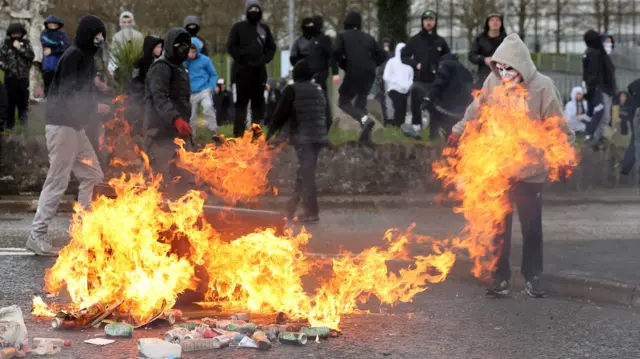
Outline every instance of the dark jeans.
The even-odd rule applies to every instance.
[[[43,76],[44,88],[45,97],[48,95],[51,84],[52,83],[55,72],[43,72],[42,75]]]
[[[404,124],[407,111],[407,106],[408,94],[403,94],[394,90],[388,91],[388,96],[390,97],[393,104],[394,110],[394,116],[390,121],[393,126],[399,127]]]
[[[299,203],[302,202],[303,212],[303,216],[318,216],[319,210],[317,201],[316,178],[316,171],[319,151],[325,146],[315,143],[299,144],[295,145],[298,161],[298,166],[296,180],[293,195],[287,204],[286,213],[288,219],[293,219]]]
[[[262,78],[261,72],[257,69],[244,69],[236,75],[236,89],[237,97],[235,105],[234,137],[242,137],[246,128],[245,124],[247,115],[247,109],[249,102],[251,102],[252,120],[252,124],[260,124],[264,114],[264,107],[265,103],[264,98],[265,81]]]
[[[534,276],[538,276],[542,273],[543,267],[543,244],[542,221],[542,192],[543,184],[539,183],[527,183],[521,182],[515,184],[509,194],[511,201],[515,204],[521,224],[521,228],[523,239],[522,266],[521,270],[525,280],[530,281]],[[494,278],[500,280],[509,280],[511,276],[511,270],[509,261],[511,246],[511,237],[513,216],[510,212],[505,218],[504,223],[504,233],[495,238],[496,251],[494,254],[498,256],[498,260]]]
[[[7,113],[7,118],[5,122],[5,128],[9,129],[13,129],[15,125],[15,113],[17,108],[19,121],[25,130],[28,114],[29,88],[29,79],[20,79],[9,77],[5,77],[5,85],[7,93],[8,106]]]
[[[375,78],[374,76],[355,76],[347,74],[344,78],[343,82],[339,90],[339,107],[347,114],[360,123],[362,118],[368,114],[367,109],[367,100]],[[355,105],[351,102],[355,99]]]
[[[430,111],[429,133],[429,137],[432,141],[438,139],[440,135],[440,131],[443,130],[444,132],[445,140],[451,134],[453,125],[459,120],[446,114],[442,113],[437,110]]]
[[[431,85],[426,83],[420,82],[414,82],[411,91],[411,101],[412,123],[414,125],[422,125],[422,111],[421,106],[424,98],[427,94],[431,86]]]

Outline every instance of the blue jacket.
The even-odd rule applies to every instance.
[[[190,80],[192,93],[197,93],[207,89],[214,90],[216,86],[218,78],[218,75],[210,58],[201,53],[202,43],[199,39],[193,37],[191,38],[192,44],[197,48],[197,55],[195,59],[188,59],[184,64],[188,72]]]
[[[71,44],[70,40],[66,34],[62,30],[64,24],[56,15],[49,15],[45,22],[45,30],[41,33],[40,40],[43,48],[51,48],[51,55],[43,57],[42,66],[44,72],[54,72],[61,56]],[[48,23],[55,23],[59,25],[59,28],[55,30],[51,30],[46,27]]]

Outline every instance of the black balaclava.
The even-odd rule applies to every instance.
[[[82,50],[90,53],[95,54],[103,44],[104,40],[107,36],[105,25],[99,18],[93,15],[85,15],[80,21],[76,29],[75,44]],[[102,37],[96,36],[100,33],[102,33]]]
[[[319,15],[314,15],[312,18],[313,23],[314,21],[314,28],[316,32],[316,36],[322,34],[324,24],[323,17]]]
[[[187,59],[190,46],[191,46],[191,37],[187,31],[182,28],[175,27],[168,30],[164,43],[164,50],[165,58],[172,63],[177,64],[182,64]]]
[[[245,6],[245,13],[248,21],[253,24],[257,24],[262,18],[262,8],[258,0],[247,0]],[[249,9],[254,8],[254,7],[259,9],[259,11],[257,12],[250,12]]]
[[[304,37],[308,39],[313,37],[316,36],[317,32],[315,28],[315,23],[314,23],[312,18],[308,17],[302,19],[301,26],[301,30]]]
[[[200,28],[199,21],[198,17],[194,15],[189,15],[187,16],[186,16],[183,23],[184,23],[184,27],[190,35],[192,37],[196,37],[199,32]]]

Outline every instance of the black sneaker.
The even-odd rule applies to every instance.
[[[538,276],[534,276],[533,278],[525,283],[525,293],[529,296],[533,298],[543,298],[547,296],[546,292],[542,287],[540,279]]]
[[[375,123],[373,119],[369,118],[368,117],[362,125],[362,127],[359,139],[360,143],[367,144],[371,144],[372,142],[372,131],[375,125]]]
[[[505,297],[510,295],[510,290],[509,281],[507,280],[502,280],[496,279],[492,284],[486,291],[486,295],[490,296],[499,297]]]

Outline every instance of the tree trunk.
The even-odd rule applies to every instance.
[[[379,39],[388,38],[393,45],[407,40],[407,24],[409,21],[410,1],[406,0],[378,0],[377,2],[379,33]]]

